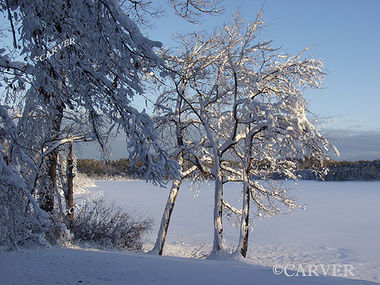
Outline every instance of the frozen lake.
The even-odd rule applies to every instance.
[[[290,182],[285,183],[294,188],[292,192],[299,203],[307,205],[305,210],[298,210],[294,213],[270,218],[254,219],[253,230],[250,235],[248,262],[264,265],[309,263],[318,264],[353,264],[355,278],[380,282],[380,182],[331,182],[299,181],[296,186]],[[213,183],[197,185],[185,182],[179,192],[168,233],[164,255],[173,255],[187,257],[202,256],[210,250],[212,238]],[[151,185],[142,181],[96,181],[97,187],[91,189],[92,193],[102,194],[120,206],[134,212],[138,215],[151,217],[154,221],[154,228],[146,243],[146,249],[150,249],[153,245],[169,190]],[[238,230],[232,226],[233,221],[224,219],[225,237],[231,250],[237,244]],[[230,203],[238,208],[240,204],[240,186],[236,184],[226,185],[225,196]]]

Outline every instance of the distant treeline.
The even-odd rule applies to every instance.
[[[380,160],[376,160],[370,161],[361,160],[356,162],[348,161],[330,161],[326,162],[327,166],[329,170],[328,174],[323,177],[323,180],[328,181],[363,181],[380,180]],[[304,169],[297,171],[303,180],[315,180],[321,178],[316,178],[316,176],[311,170],[304,166]]]
[[[329,170],[328,174],[323,177],[323,180],[328,181],[363,181],[380,180],[380,160],[368,161],[361,160],[353,162],[349,161],[330,161],[326,162],[327,166]],[[102,179],[107,178],[117,178],[138,179],[142,177],[138,170],[141,165],[137,164],[131,167],[128,159],[122,159],[115,161],[109,161],[103,162],[99,160],[89,159],[79,159],[77,162],[77,170],[81,173],[83,173],[92,178]],[[306,162],[301,165],[301,169],[297,173],[302,180],[320,180],[321,178],[316,176],[312,170],[311,171],[310,163]],[[273,176],[273,178],[282,179],[281,174]]]
[[[135,179],[142,178],[142,176],[138,171],[141,164],[138,163],[131,167],[128,159],[124,159],[109,161],[105,161],[90,159],[77,159],[77,171],[86,175],[91,178],[101,179],[104,178],[122,178]]]

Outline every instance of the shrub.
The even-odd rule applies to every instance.
[[[112,248],[136,251],[142,248],[144,236],[152,229],[152,220],[147,218],[143,219],[137,219],[133,217],[126,211],[110,203],[106,203],[103,197],[94,201],[87,201],[82,204],[77,212],[74,222],[71,225],[71,230],[74,235],[74,243],[88,243],[94,245],[99,245],[106,248]]]

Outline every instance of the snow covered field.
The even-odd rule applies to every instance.
[[[380,182],[323,183],[302,181],[296,186],[295,193],[299,201],[307,205],[306,211],[300,210],[293,214],[258,220],[250,237],[250,244],[248,264],[231,260],[198,260],[178,257],[202,257],[210,250],[212,238],[212,185],[201,185],[197,191],[191,190],[190,183],[186,183],[179,194],[168,236],[165,257],[152,256],[147,254],[132,254],[120,252],[62,248],[23,250],[16,252],[0,252],[0,284],[8,285],[31,284],[41,285],[60,284],[229,284],[251,284],[288,285],[293,284],[360,285],[369,285],[380,281],[380,209],[378,205],[380,198]],[[169,191],[140,181],[96,181],[97,187],[90,189],[94,197],[102,195],[139,215],[153,217],[156,226],[147,241],[146,251],[152,247],[168,192]],[[272,265],[283,265],[287,263],[294,264],[351,264],[353,268],[354,278],[362,280],[352,280],[333,277],[288,277],[283,274],[275,275],[272,271]],[[231,248],[237,243],[237,231],[225,220],[226,239]],[[235,206],[239,206],[239,187],[233,185],[226,189],[226,195]]]
[[[307,263],[312,264],[350,264],[354,266],[354,278],[380,282],[380,182],[331,182],[299,181],[293,192],[299,202],[306,205],[306,210],[298,210],[292,214],[273,217],[255,221],[254,230],[250,234],[249,255],[248,262],[255,264],[271,266],[275,265]],[[201,257],[208,253],[211,248],[212,238],[212,218],[213,196],[212,184],[203,184],[193,188],[190,182],[186,182],[180,190],[169,229],[166,246],[164,250],[164,255],[187,257]],[[93,193],[103,192],[106,198],[113,200],[118,204],[141,215],[147,215],[153,218],[155,226],[147,242],[146,249],[150,249],[153,245],[168,193],[167,189],[156,187],[141,181],[96,181],[97,187],[92,189]],[[226,185],[225,196],[236,207],[240,206],[240,187],[236,185]],[[230,247],[236,246],[238,235],[237,228],[233,228],[228,220],[224,220],[225,237]]]
[[[137,254],[130,254],[119,252],[110,252],[73,249],[54,248],[47,250],[32,250],[20,252],[0,253],[0,284],[5,285],[68,285],[79,284],[102,285],[106,284],[127,285],[147,285],[151,284],[168,285],[194,285],[199,284],[210,285],[233,284],[284,285],[374,285],[375,283],[368,281],[361,281],[329,277],[325,278],[317,277],[287,277],[283,275],[274,275],[271,269],[228,261],[214,260],[200,260],[165,257]]]

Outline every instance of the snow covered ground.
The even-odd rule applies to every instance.
[[[0,252],[0,284],[8,285],[31,284],[41,285],[60,284],[240,284],[284,284],[369,285],[380,281],[380,209],[378,205],[380,198],[380,182],[356,182],[325,183],[301,181],[295,188],[295,194],[299,201],[306,204],[306,210],[300,210],[293,214],[264,219],[255,221],[254,231],[250,235],[249,257],[245,263],[232,260],[213,260],[191,259],[187,257],[203,257],[210,251],[212,237],[212,218],[213,194],[211,185],[201,185],[196,192],[187,182],[180,191],[167,238],[166,257],[159,257],[146,254],[134,254],[111,251],[87,250],[76,248],[62,248],[22,250],[17,252]],[[91,189],[92,197],[104,195],[108,199],[142,216],[148,215],[155,219],[155,228],[147,240],[146,251],[152,247],[165,202],[169,191],[140,181],[96,181],[97,187]],[[354,278],[363,280],[344,279],[335,277],[288,277],[283,274],[275,275],[272,271],[272,265],[284,265],[288,263],[293,265],[302,264],[322,264],[326,266],[336,264],[349,264],[353,266]],[[239,206],[239,187],[235,185],[227,187],[225,195],[234,206]],[[229,222],[225,221],[226,238],[231,249],[237,242],[237,229],[232,227]]]
[[[129,254],[118,252],[92,251],[88,250],[55,248],[47,250],[32,250],[17,252],[0,252],[0,284],[5,285],[65,285],[82,284],[101,285],[105,284],[130,285],[161,284],[169,285],[188,284],[200,284],[210,285],[231,284],[287,285],[370,285],[375,283],[367,281],[361,281],[337,278],[305,277],[287,277],[283,275],[274,275],[271,269],[241,263],[216,260],[199,260],[170,257],[162,257],[139,254]]]
[[[268,266],[290,264],[351,264],[354,268],[354,278],[380,282],[380,182],[331,182],[299,181],[293,192],[299,202],[306,205],[306,210],[298,210],[294,213],[270,218],[255,219],[254,231],[250,233],[249,256],[247,262],[255,264]],[[202,257],[208,253],[211,248],[212,236],[212,218],[213,196],[212,184],[193,185],[187,181],[180,190],[167,237],[167,244],[163,254],[171,256],[192,257]],[[155,226],[147,241],[146,250],[150,249],[153,245],[168,193],[168,189],[153,186],[142,181],[96,181],[97,187],[92,189],[93,193],[103,192],[105,197],[140,215],[148,215],[154,219]],[[226,185],[225,196],[236,207],[240,206],[240,186],[236,185]],[[231,249],[237,244],[238,230],[232,227],[230,222],[225,220],[225,237]]]

